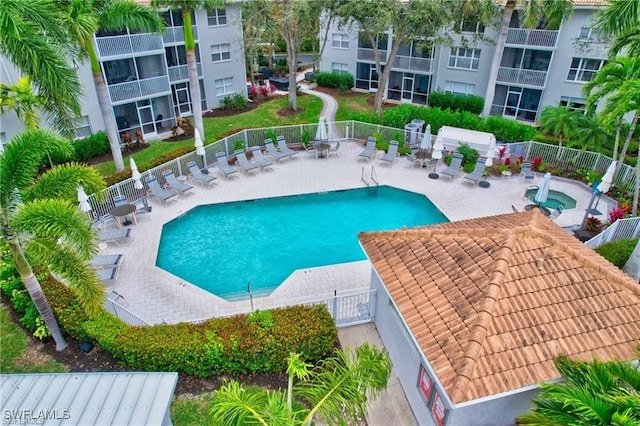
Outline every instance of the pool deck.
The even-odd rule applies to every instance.
[[[172,323],[203,320],[215,316],[223,316],[252,311],[251,300],[227,302],[155,266],[162,225],[198,205],[363,187],[362,175],[369,177],[373,166],[379,184],[393,186],[424,194],[452,221],[512,212],[512,206],[522,211],[530,201],[523,199],[525,190],[532,184],[541,184],[543,174],[537,174],[534,182],[524,183],[520,177],[489,177],[490,188],[481,188],[464,179],[462,173],[452,180],[445,176],[435,179],[429,179],[427,169],[415,166],[404,157],[397,158],[392,165],[375,161],[358,160],[358,155],[364,148],[362,142],[342,142],[337,157],[333,152],[329,158],[318,159],[304,151],[258,173],[245,174],[240,172],[229,178],[222,177],[214,166],[210,172],[218,177],[217,184],[209,188],[192,183],[195,187],[190,195],[176,197],[177,201],[163,205],[152,200],[153,211],[149,214],[138,215],[137,224],[132,226],[132,242],[125,246],[109,245],[100,252],[104,254],[123,253],[125,258],[118,278],[107,286],[121,295],[120,303],[141,318],[151,323]],[[368,291],[372,268],[367,260],[295,271],[270,297],[253,298],[253,309],[262,309],[328,299],[335,294],[344,295]],[[580,224],[592,195],[589,188],[580,182],[552,177],[550,189],[564,192],[577,200],[576,209],[565,210],[555,221],[560,227]],[[607,212],[615,203],[603,196],[598,205],[600,211]],[[286,226],[287,220],[270,218],[275,226]],[[279,261],[277,253],[269,253],[275,263]],[[445,166],[441,161],[436,170],[442,170]]]

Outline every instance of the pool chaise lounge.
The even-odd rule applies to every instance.
[[[91,262],[91,265],[96,268],[116,268],[120,267],[124,259],[124,254],[115,254],[113,255],[98,255],[93,258]]]
[[[439,173],[448,176],[453,180],[461,171],[462,162],[463,156],[457,153],[453,155],[450,165]]]
[[[147,184],[149,188],[151,196],[156,198],[165,204],[174,197],[177,196],[177,192],[174,190],[169,190],[161,188],[157,180],[154,176],[149,176],[151,177],[147,177]]]
[[[161,173],[170,188],[175,190],[181,195],[187,194],[194,186],[187,184],[183,182],[178,181],[172,170],[166,170]]]
[[[258,172],[259,168],[259,165],[247,159],[245,152],[240,149],[235,151],[236,157],[238,164],[245,174],[247,174],[252,171]]]
[[[224,152],[220,152],[216,154],[216,156],[218,169],[222,172],[225,178],[227,178],[232,175],[238,172],[238,170],[230,165],[229,165],[227,157]]]
[[[260,167],[263,171],[265,167],[273,166],[274,163],[268,158],[263,155],[262,150],[260,146],[256,146],[251,149],[252,154],[255,161]]]
[[[110,267],[108,268],[100,268],[96,269],[96,272],[101,281],[105,283],[110,283],[114,282],[117,278],[119,274],[119,267]]]
[[[289,155],[283,152],[279,152],[275,147],[273,143],[270,139],[266,139],[265,142],[265,146],[267,150],[268,156],[272,157],[273,161],[279,162],[283,159],[285,158],[289,158]]]
[[[485,167],[486,169],[485,162],[486,160],[482,159],[478,159],[475,166],[474,170],[463,178],[466,180],[470,180],[473,184],[478,184],[483,177],[485,172]]]
[[[358,155],[358,158],[365,158],[369,160],[369,161],[376,156],[376,139],[372,136],[368,137],[365,149]]]
[[[123,245],[131,241],[131,228],[125,228],[127,229],[122,229],[106,231],[101,231],[98,233],[100,242],[107,243],[113,243],[117,245]]]
[[[379,159],[379,160],[387,163],[392,166],[394,160],[398,156],[398,152],[399,142],[395,141],[390,141],[389,144],[388,152]]]
[[[284,137],[285,136],[278,136],[277,138],[277,142],[278,150],[283,153],[287,154],[290,157],[292,157],[297,154],[300,153],[289,148]]]
[[[208,185],[212,183],[216,180],[215,176],[203,173],[198,167],[194,161],[192,161],[186,164],[190,172],[192,179],[196,182],[204,185]]]

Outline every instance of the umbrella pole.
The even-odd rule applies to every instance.
[[[596,191],[593,191],[592,194],[588,207],[586,210],[583,220],[581,224],[580,229],[584,229],[587,220],[589,215],[592,210],[593,203],[595,199],[598,194]]]
[[[203,162],[203,169],[200,171],[204,174],[208,174],[209,172],[208,168],[207,167],[206,154],[202,156]]]

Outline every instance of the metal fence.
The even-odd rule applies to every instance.
[[[338,328],[357,325],[372,322],[374,318],[375,308],[375,302],[376,290],[368,291],[370,292],[341,296],[335,296],[322,302],[312,303],[314,305],[325,304],[336,324]]]
[[[122,303],[126,303],[123,297],[118,293],[114,291],[110,291],[107,296],[107,301],[105,305],[106,310],[130,325],[137,326],[149,326],[153,324],[141,318],[125,307]]]
[[[584,243],[590,248],[594,249],[601,245],[606,243],[623,239],[640,238],[640,217],[630,217],[632,218],[619,219],[617,220],[602,232]]]

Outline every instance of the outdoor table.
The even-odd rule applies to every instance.
[[[320,142],[317,142],[313,144],[317,154],[319,152],[318,158],[325,158],[324,151],[326,151],[327,153],[326,157],[328,158],[328,152],[329,150],[331,146],[328,142],[324,141]]]
[[[127,216],[131,214],[133,218],[133,223],[137,224],[136,214],[135,216],[136,206],[133,204],[125,204],[114,207],[111,212],[112,216],[116,219],[115,221],[119,228],[122,228],[122,225],[127,226],[131,225],[132,222],[128,220]],[[123,223],[121,223],[120,218],[124,217],[125,219]]]
[[[421,167],[425,167],[425,160],[431,159],[431,153],[429,150],[425,149],[418,149],[415,153],[415,157],[420,160]]]

